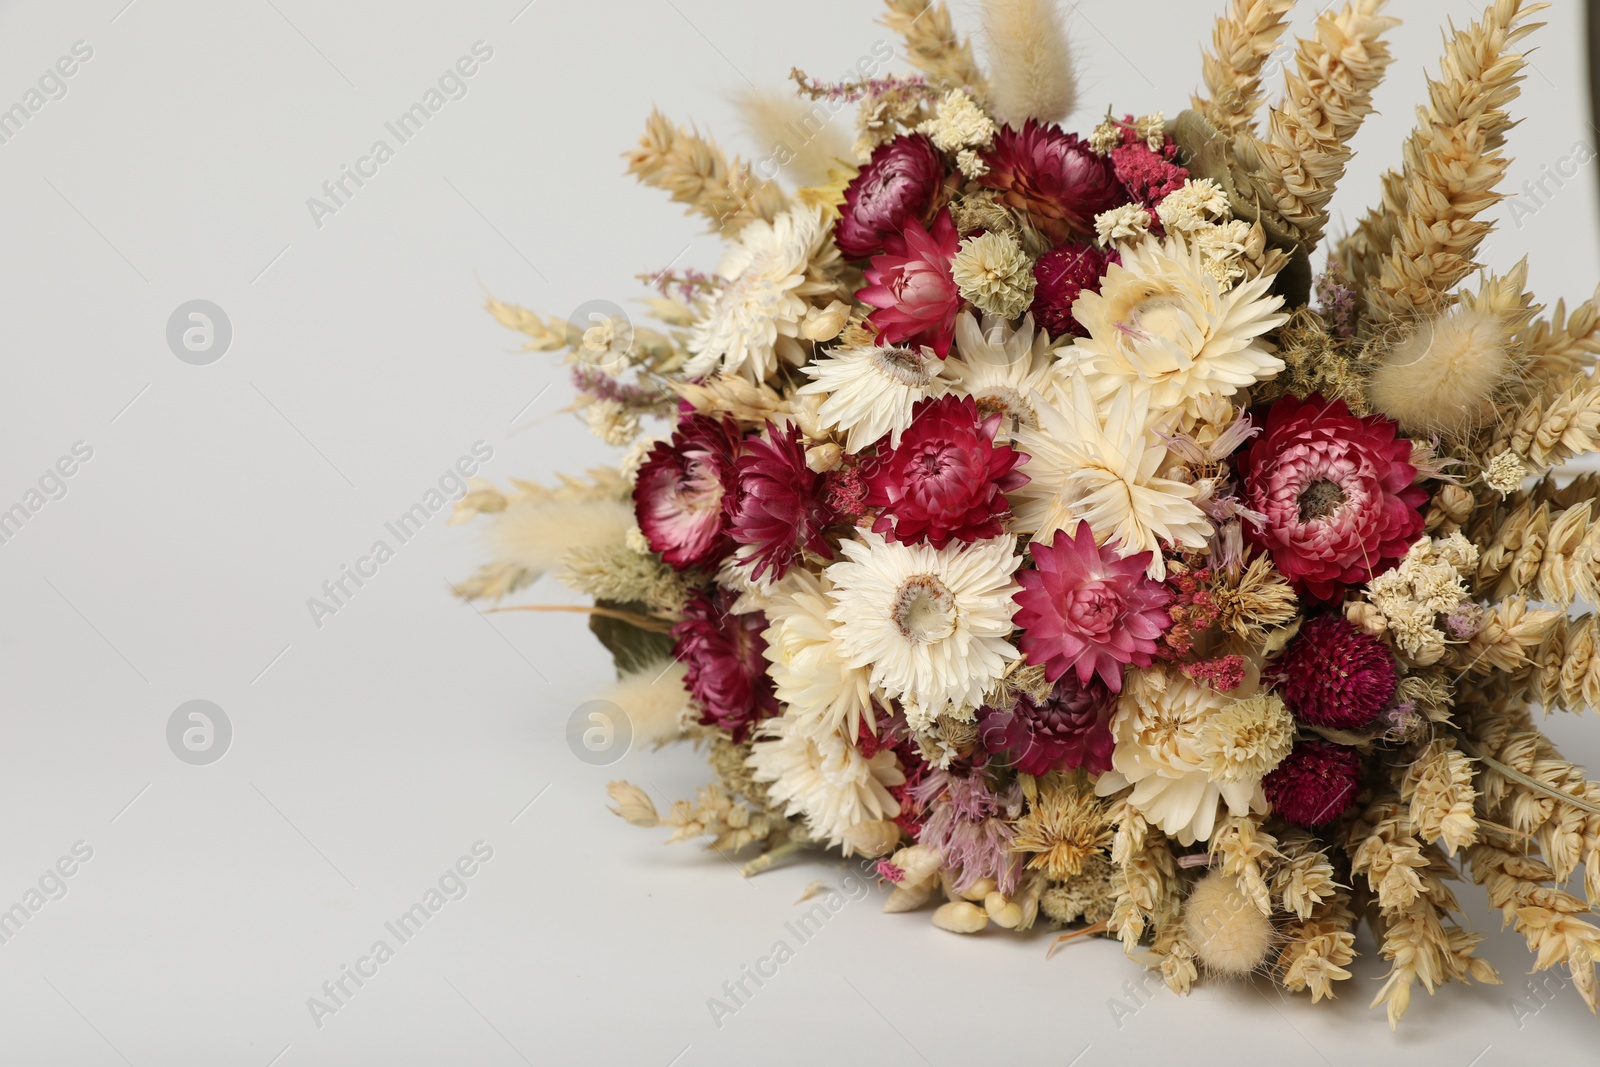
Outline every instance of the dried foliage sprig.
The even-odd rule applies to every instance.
[[[947,6],[940,0],[886,0],[887,11],[882,20],[884,25],[901,36],[905,45],[905,58],[937,85],[950,88],[964,88],[981,98],[985,92],[987,80],[975,60],[970,43],[956,33]]]
[[[628,172],[642,182],[670,193],[673,200],[688,205],[688,210],[706,217],[715,231],[733,235],[754,219],[770,220],[786,207],[786,197],[777,185],[754,174],[752,167],[735,156],[730,160],[716,144],[693,129],[676,126],[657,109],[650,116],[638,147],[626,156]]]

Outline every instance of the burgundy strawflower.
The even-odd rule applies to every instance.
[[[712,597],[698,590],[690,595],[683,609],[683,620],[672,627],[675,659],[686,664],[685,687],[702,711],[700,724],[728,729],[736,742],[744,742],[753,723],[777,713],[778,707],[764,657],[766,643],[762,635],[769,625],[764,613],[757,611],[739,615],[728,613],[729,598],[720,590]]]
[[[920,401],[913,410],[913,420],[896,447],[882,454],[866,470],[867,506],[885,509],[872,529],[893,541],[910,542],[925,540],[941,550],[953,539],[967,542],[999,536],[1011,511],[1004,495],[1029,481],[1016,467],[1028,457],[993,441],[1002,416],[999,411],[980,418],[973,398],[948,396]]]
[[[863,273],[868,284],[855,294],[859,300],[877,309],[868,316],[885,344],[896,345],[906,343],[931,347],[942,359],[948,352],[953,341],[955,319],[964,304],[952,272],[952,262],[960,247],[960,238],[948,209],[940,211],[930,232],[914,219],[907,219],[902,233],[885,236],[883,253],[874,257]]]
[[[726,522],[736,483],[736,458],[739,448],[739,435],[732,423],[697,415],[682,420],[669,441],[656,443],[640,467],[633,495],[637,521],[652,550],[678,570],[720,560],[734,547],[726,534]]]
[[[823,530],[840,519],[826,498],[824,476],[808,468],[802,434],[796,425],[782,430],[768,423],[766,439],[750,438],[737,463],[737,498],[730,517],[729,533],[733,540],[750,548],[740,551],[738,563],[754,562],[752,578],[759,580],[768,569],[774,578],[780,578],[808,550],[830,560],[834,554]]]
[[[1356,749],[1317,738],[1307,738],[1299,741],[1290,753],[1263,781],[1263,789],[1274,813],[1290,823],[1307,828],[1324,825],[1335,821],[1347,811],[1358,793],[1362,757]]]
[[[1020,131],[1006,125],[1000,129],[983,158],[989,170],[979,179],[982,184],[1000,191],[1000,202],[1026,213],[1041,232],[1057,245],[1070,240],[1093,240],[1095,215],[1126,202],[1128,198],[1108,159],[1094,154],[1077,135],[1029,119]]]
[[[1308,621],[1283,653],[1268,669],[1269,680],[1279,687],[1287,707],[1300,721],[1313,725],[1347,730],[1366,727],[1377,718],[1394,695],[1398,683],[1394,659],[1380,639],[1361,631],[1340,615],[1322,615]]]
[[[1047,679],[1056,680],[1072,669],[1083,685],[1098,675],[1113,692],[1121,692],[1123,665],[1150,666],[1157,649],[1157,638],[1172,621],[1164,609],[1171,598],[1168,588],[1145,575],[1152,555],[1148,550],[1123,559],[1112,545],[1096,546],[1088,523],[1081,521],[1074,536],[1059,530],[1050,546],[1034,540],[1029,547],[1037,569],[1018,571],[1016,578],[1023,588],[1013,597],[1018,606],[1013,622],[1023,630],[1017,643],[1031,664],[1043,665]]]
[[[1285,395],[1269,408],[1263,434],[1241,454],[1239,465],[1246,507],[1266,516],[1264,525],[1244,524],[1245,538],[1271,553],[1275,566],[1300,589],[1319,600],[1333,600],[1342,584],[1360,584],[1398,562],[1423,529],[1427,490],[1413,484],[1417,471],[1411,460],[1411,441],[1399,436],[1396,424],[1382,416],[1354,417],[1342,400],[1327,401],[1315,393],[1304,401]]]
[[[928,138],[919,134],[898,137],[877,147],[868,162],[846,188],[835,233],[836,246],[847,258],[860,259],[876,255],[884,251],[884,237],[900,233],[908,219],[920,221],[927,216],[946,174],[940,156]]]
[[[1010,710],[980,709],[980,740],[989,753],[1009,752],[1011,764],[1019,771],[1038,777],[1057,769],[1082,768],[1097,773],[1110,770],[1113,740],[1109,722],[1114,701],[1103,684],[1094,679],[1085,685],[1070,675],[1060,680],[1045,701],[1036,702],[1024,694]]]
[[[1108,263],[1120,262],[1120,256],[1114,251],[1107,251],[1084,244],[1065,244],[1047,253],[1036,261],[1033,269],[1036,285],[1031,311],[1037,324],[1044,328],[1052,337],[1083,336],[1086,332],[1072,315],[1072,307],[1078,296],[1085,289],[1096,293]]]

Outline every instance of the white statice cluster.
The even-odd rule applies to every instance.
[[[1478,628],[1481,610],[1472,597],[1467,578],[1478,567],[1479,548],[1458,532],[1440,539],[1423,538],[1411,546],[1399,565],[1373,578],[1367,590],[1367,604],[1353,603],[1349,610],[1352,620],[1369,632],[1386,635],[1416,666],[1429,666],[1442,660],[1450,642],[1468,639]]]

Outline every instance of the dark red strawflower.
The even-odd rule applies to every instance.
[[[1399,436],[1397,424],[1381,416],[1355,417],[1342,400],[1328,401],[1315,393],[1303,401],[1287,395],[1269,407],[1263,433],[1239,456],[1245,506],[1266,516],[1264,525],[1243,524],[1247,540],[1271,553],[1275,566],[1298,588],[1318,600],[1332,600],[1343,585],[1360,584],[1397,563],[1423,530],[1427,490],[1413,484],[1417,471],[1411,460],[1411,441]]]
[[[952,539],[968,542],[999,536],[1010,510],[1005,494],[1030,480],[1015,468],[1028,457],[1007,446],[993,443],[1002,415],[998,412],[980,418],[974,398],[949,396],[919,401],[898,446],[879,456],[867,470],[867,506],[885,509],[872,528],[890,540],[910,543],[923,540],[942,550]]]
[[[714,597],[698,591],[689,596],[683,611],[683,620],[672,627],[675,658],[688,666],[684,685],[701,710],[700,724],[728,729],[736,742],[744,742],[753,724],[779,712],[772,684],[766,672],[764,632],[769,622],[760,611],[737,615],[727,612],[728,598],[720,590]]]
[[[1263,789],[1274,813],[1290,823],[1307,828],[1321,826],[1335,821],[1347,811],[1358,793],[1361,770],[1361,755],[1356,749],[1317,738],[1299,740],[1290,753],[1263,781]]]
[[[727,513],[734,500],[739,433],[732,423],[696,415],[681,421],[670,440],[655,445],[641,466],[633,494],[637,521],[652,550],[678,570],[721,560],[734,546],[726,534]]]
[[[1072,305],[1083,290],[1097,292],[1108,263],[1120,262],[1120,256],[1114,251],[1108,251],[1083,244],[1065,244],[1038,258],[1033,269],[1036,285],[1031,311],[1035,321],[1053,337],[1084,336],[1086,332],[1072,314]]]
[[[835,233],[836,246],[847,258],[862,259],[882,253],[886,236],[900,233],[908,219],[923,220],[928,214],[946,174],[937,150],[924,135],[900,136],[875,148],[868,162],[846,188]]]
[[[1392,698],[1398,685],[1394,660],[1381,640],[1358,629],[1340,615],[1324,615],[1309,620],[1283,653],[1268,669],[1269,680],[1278,686],[1290,711],[1301,721],[1311,725],[1342,729],[1358,729],[1372,724]]]
[[[796,425],[781,430],[769,423],[766,438],[749,438],[737,463],[737,499],[730,518],[729,533],[733,540],[750,548],[740,551],[738,563],[754,562],[752,577],[759,580],[768,569],[778,579],[808,550],[830,560],[834,553],[823,531],[841,518],[826,499],[824,476],[808,468],[802,434]]]
[[[1121,692],[1123,665],[1150,666],[1157,650],[1157,639],[1172,621],[1164,609],[1172,598],[1168,588],[1145,575],[1152,556],[1149,550],[1121,559],[1114,545],[1096,546],[1089,524],[1081,521],[1075,534],[1057,530],[1050,546],[1033,540],[1028,547],[1036,568],[1016,572],[1022,589],[1013,596],[1018,608],[1013,620],[1022,631],[1017,644],[1030,663],[1042,665],[1049,681],[1074,671],[1081,685],[1097,676],[1114,692]]]
[[[914,219],[907,219],[902,233],[885,236],[883,253],[874,257],[863,273],[868,284],[856,293],[856,298],[877,309],[868,316],[886,345],[910,344],[930,346],[942,359],[947,354],[953,341],[955,320],[964,302],[952,274],[952,262],[960,247],[960,238],[949,211],[944,209],[935,218],[931,232]]]
[[[1038,777],[1058,769],[1081,768],[1096,773],[1110,770],[1114,740],[1109,723],[1114,702],[1109,691],[1098,680],[1082,684],[1071,674],[1059,681],[1047,699],[1037,703],[1024,694],[1010,710],[980,709],[980,740],[990,754],[1009,752],[1011,764],[1019,771]]]
[[[1020,131],[1003,125],[983,157],[988,169],[979,182],[1001,192],[1000,202],[1026,213],[1041,232],[1057,245],[1070,240],[1094,240],[1094,216],[1128,201],[1109,159],[1095,154],[1077,135],[1029,119]]]

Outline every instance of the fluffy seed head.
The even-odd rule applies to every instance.
[[[1210,973],[1228,977],[1245,977],[1263,962],[1272,944],[1274,930],[1269,918],[1261,913],[1240,891],[1235,878],[1213,870],[1194,885],[1184,905],[1182,916],[1185,933],[1198,958]]]

